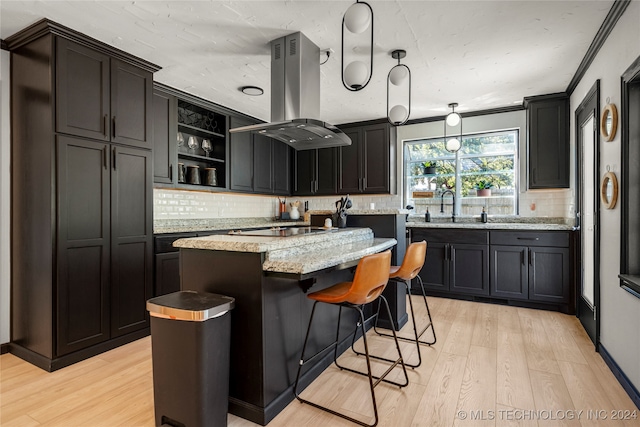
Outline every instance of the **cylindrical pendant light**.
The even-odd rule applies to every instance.
[[[390,56],[398,60],[398,64],[393,67],[388,74],[387,83],[387,116],[390,123],[396,126],[405,124],[409,119],[411,108],[411,72],[408,66],[400,63],[400,60],[406,56],[406,51],[398,49],[393,51]],[[403,86],[406,87],[406,98],[399,103],[395,102],[400,96],[394,96],[395,88],[400,88],[400,92]],[[390,97],[393,97],[395,101],[390,103]],[[391,106],[392,103],[396,105]]]
[[[371,79],[373,68],[373,12],[371,7],[368,3],[359,1],[350,6],[343,17],[342,32],[342,50],[341,54],[342,72],[342,81],[345,88],[351,91],[358,91],[366,87]],[[348,33],[356,35],[364,33],[368,29],[370,29],[370,35],[369,58],[368,64],[358,59],[354,59],[350,61],[345,65],[345,29]]]
[[[451,103],[447,105],[452,109],[452,112],[447,115],[444,122],[444,131],[445,149],[450,152],[457,152],[461,148],[462,134],[462,123],[461,116],[454,109],[459,105],[456,103]],[[447,140],[447,126],[453,127],[459,125],[460,125],[460,129],[457,137],[452,137]]]

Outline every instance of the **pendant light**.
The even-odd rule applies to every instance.
[[[389,122],[396,126],[405,124],[409,119],[411,108],[411,73],[409,67],[400,63],[400,60],[406,56],[406,50],[397,49],[391,53],[392,58],[397,59],[398,63],[389,72],[387,80],[387,117]],[[406,86],[406,98],[403,102],[396,104],[391,108],[390,97],[399,98],[392,93],[396,87],[402,88],[402,86]]]
[[[345,88],[351,91],[358,91],[366,87],[371,79],[373,68],[373,12],[371,7],[368,3],[357,0],[346,12],[343,18],[342,31],[342,51],[341,55],[342,71],[342,81]],[[365,33],[370,28],[369,56],[368,67],[366,63],[358,59],[353,60],[345,66],[345,30],[350,34],[356,35]],[[352,50],[357,51],[357,49]]]
[[[458,103],[451,103],[447,105],[453,110],[446,117],[444,123],[444,133],[445,147],[447,151],[452,152],[457,152],[461,148],[462,132],[462,122],[461,117],[459,113],[455,112],[455,109],[458,105]],[[447,140],[447,126],[454,127],[460,124],[459,137],[453,137]]]

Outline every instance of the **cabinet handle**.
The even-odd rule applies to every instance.
[[[539,237],[517,237],[518,240],[522,240],[537,241],[539,240]]]
[[[528,257],[529,265],[533,266],[533,255],[532,251],[528,251]]]
[[[170,164],[169,167],[169,177],[172,182],[173,179],[173,175],[172,164]]]
[[[366,177],[364,178],[362,178],[362,191],[365,191],[366,187]]]
[[[105,146],[103,150],[103,164],[105,169],[107,169],[107,147]]]
[[[106,138],[107,135],[108,120],[108,116],[106,113],[103,118],[103,133]]]
[[[318,180],[313,181],[315,182],[315,192],[318,192],[319,184],[318,185]]]
[[[451,244],[449,247],[449,250],[450,254],[449,258],[452,263],[455,263],[455,250]]]
[[[116,148],[114,147],[112,152],[113,154],[113,159],[112,164],[114,172],[116,169]]]
[[[115,139],[116,135],[116,117],[114,116],[112,120],[113,122],[113,136]]]
[[[314,193],[314,183],[313,179],[310,183],[310,192],[313,193]]]

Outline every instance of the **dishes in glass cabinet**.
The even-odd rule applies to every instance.
[[[206,157],[209,157],[209,154],[213,149],[211,141],[208,139],[203,139],[202,143],[201,147],[202,146],[203,151],[205,151],[206,155]]]

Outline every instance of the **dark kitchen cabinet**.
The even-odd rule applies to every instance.
[[[239,133],[234,133],[230,135],[230,189],[236,191],[253,192],[253,166],[254,160],[253,137],[250,132],[243,132]],[[230,128],[242,127],[251,124],[249,121],[234,117],[230,117]]]
[[[284,143],[265,136],[244,132],[230,134],[230,190],[261,194],[267,194],[290,195],[290,148]],[[230,117],[231,128],[251,125],[256,123],[247,119],[236,117]]]
[[[152,102],[152,72],[110,56],[109,55],[64,38],[56,38],[56,90],[57,132],[146,148],[151,148],[151,117],[150,113]]]
[[[337,190],[339,194],[348,193],[352,194],[363,193],[395,193],[395,137],[389,124],[376,124],[356,127],[346,127],[342,130],[353,140],[351,146],[338,147],[338,186]]]
[[[151,147],[151,77],[158,67],[48,20],[42,20],[6,40],[11,56],[12,179],[11,183],[12,275],[11,352],[48,371],[55,370],[148,335],[149,327],[145,304],[152,286],[152,187],[153,171]]]
[[[155,277],[154,296],[158,296],[179,291],[180,287],[179,256],[179,252],[175,252],[171,253],[155,254]]]
[[[565,312],[572,312],[571,291],[573,281],[572,252],[574,248],[569,231],[534,231],[500,230],[482,231],[462,229],[411,228],[411,241],[427,240],[427,253],[424,266],[420,273],[426,290],[434,295],[467,298],[477,298],[488,297],[519,305],[550,308]],[[413,280],[412,292],[419,293],[418,282]]]
[[[427,253],[424,266],[420,273],[425,289],[471,295],[489,295],[489,258],[488,235],[487,231],[473,231],[412,229],[412,241],[417,242],[423,240],[427,241]],[[412,285],[415,291],[419,286],[415,281]]]
[[[177,100],[175,96],[166,93],[156,88],[153,95],[153,108],[152,112],[153,118],[152,124],[153,134],[154,183],[175,184],[177,177],[177,143],[176,139],[177,133]]]
[[[563,304],[569,304],[571,279],[570,236],[568,232],[499,231],[491,231],[491,291],[492,295],[508,298]]]
[[[565,93],[559,94],[525,98],[525,106],[527,110],[528,182],[528,189],[557,188],[570,188],[570,151],[569,128],[570,122],[569,115],[570,111],[569,98]]]
[[[324,149],[305,150],[295,151],[294,176],[295,177],[293,194],[298,196],[309,195],[335,195],[337,190],[336,185],[337,171],[336,166],[337,148],[322,148]]]
[[[93,141],[59,136],[57,177],[59,189],[58,242],[58,269],[59,273],[57,306],[55,311],[57,315],[57,355],[63,355],[110,339],[109,296],[110,251],[110,195],[109,144]]]
[[[149,327],[149,319],[145,302],[152,297],[153,264],[152,233],[153,206],[151,153],[145,150],[114,146],[112,150],[111,181],[111,336],[116,337]]]

